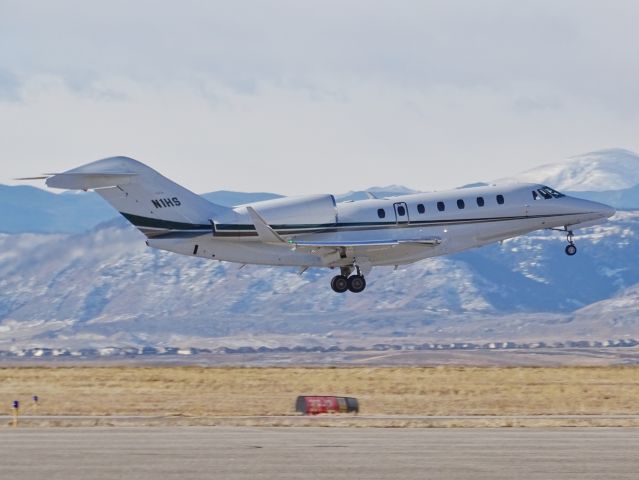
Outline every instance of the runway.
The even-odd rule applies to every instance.
[[[3,478],[62,480],[79,479],[85,480],[130,478],[139,480],[208,478],[240,480],[257,479],[391,479],[514,479],[636,479],[639,468],[639,429],[627,428],[497,429],[459,429],[303,428],[190,427],[168,428],[95,428],[5,429],[0,435],[0,469]]]

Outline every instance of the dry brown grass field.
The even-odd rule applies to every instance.
[[[294,401],[298,394],[329,394],[359,397],[362,414],[381,415],[506,415],[639,414],[639,367],[512,367],[508,368],[436,367],[256,368],[222,367],[14,367],[0,369],[0,413],[9,414],[12,399],[22,400],[22,414],[57,415],[157,415],[204,416],[289,415],[294,413]],[[36,410],[31,401],[34,394],[42,400]]]

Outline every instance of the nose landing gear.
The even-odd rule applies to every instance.
[[[343,293],[348,290],[354,293],[361,293],[366,287],[366,281],[359,268],[356,267],[358,273],[351,275],[353,268],[351,267],[341,267],[341,274],[333,277],[331,281],[331,288],[338,293]]]
[[[554,228],[550,228],[547,230],[558,231],[567,234],[566,237],[568,244],[565,248],[565,253],[569,256],[575,256],[578,250],[574,242],[574,236],[573,231],[566,228],[562,229]]]
[[[569,256],[574,256],[577,252],[577,248],[574,243],[574,235],[572,231],[568,231],[567,236],[568,245],[565,248],[565,253]]]

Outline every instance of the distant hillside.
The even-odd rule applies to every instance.
[[[10,186],[0,185],[0,204],[2,208],[2,222],[0,222],[0,232],[9,233],[77,233],[86,231],[103,222],[116,216],[117,212],[93,192],[66,192],[59,194],[54,193],[30,186]]]
[[[566,193],[583,198],[608,204],[613,206],[618,209],[639,209],[639,184],[631,188],[619,190],[601,191],[595,191],[573,192],[567,191]]]
[[[563,161],[542,165],[522,173],[497,181],[515,181],[547,184],[558,190],[575,192],[590,191],[598,192],[616,190],[625,190],[639,185],[639,154],[623,149],[607,149],[576,156]]]

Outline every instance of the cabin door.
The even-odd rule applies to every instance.
[[[404,224],[409,223],[409,217],[407,204],[404,202],[400,202],[398,203],[394,203],[394,208],[396,219],[396,223],[400,224]]]

